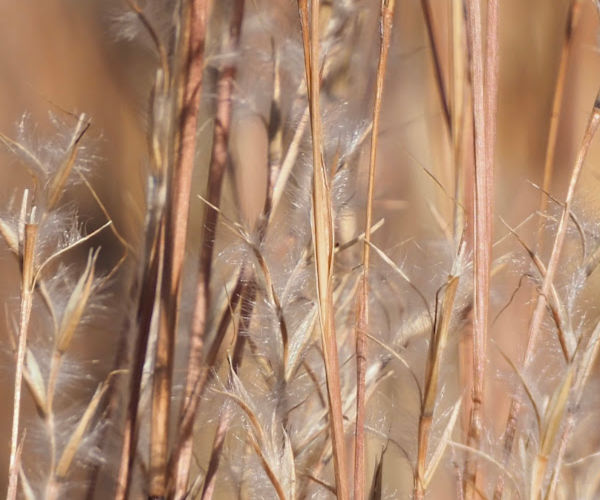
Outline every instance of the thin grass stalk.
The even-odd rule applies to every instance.
[[[188,479],[192,452],[192,434],[195,416],[199,402],[198,383],[202,370],[202,355],[207,313],[210,303],[209,288],[218,212],[207,207],[204,216],[202,246],[200,257],[200,267],[192,322],[187,373],[177,439],[172,459],[173,465],[174,493],[177,497],[184,493]],[[232,97],[236,68],[235,63],[229,63],[220,72],[217,84],[217,104],[213,136],[213,144],[207,184],[207,200],[216,207],[220,204],[221,190],[228,159],[228,145],[232,108]],[[230,18],[228,34],[224,49],[228,51],[235,51],[239,45],[244,9],[244,0],[236,0]]]
[[[540,202],[539,209],[540,213],[546,213],[548,201],[548,197],[543,194],[550,191],[553,175],[558,132],[558,126],[560,122],[560,118],[569,59],[572,50],[575,30],[579,21],[580,7],[580,0],[571,0],[568,10],[563,43],[562,45],[558,72],[554,89],[549,128],[545,154],[542,187],[540,194]],[[543,223],[541,223],[538,229],[537,242],[536,246],[539,250],[543,234]]]
[[[337,495],[339,499],[346,500],[350,497],[346,473],[343,413],[337,344],[335,334],[334,315],[332,295],[333,251],[334,244],[333,219],[328,176],[328,171],[324,163],[322,147],[322,136],[320,110],[320,69],[319,46],[319,0],[311,0],[310,21],[307,0],[298,0],[303,40],[312,137],[313,181],[312,204],[312,227],[320,324],[328,392],[329,415],[333,453]]]
[[[231,361],[231,367],[235,374],[238,372],[241,365],[245,343],[250,331],[250,324],[256,297],[256,283],[252,277],[251,281],[244,283],[243,288],[240,293],[242,297],[240,307],[240,316],[237,329],[233,355]],[[209,461],[209,465],[207,470],[201,495],[201,500],[211,500],[215,489],[217,473],[224,442],[233,415],[231,410],[227,409],[220,417],[216,432],[214,438]]]
[[[25,228],[22,242],[21,279],[21,301],[20,310],[19,333],[15,373],[12,422],[9,465],[9,478],[7,494],[7,500],[16,500],[19,472],[19,437],[22,383],[29,328],[35,285],[34,260],[34,252],[37,238],[38,228],[37,224],[24,222]]]
[[[366,337],[369,327],[369,307],[368,302],[371,229],[373,217],[373,205],[378,136],[384,83],[392,31],[393,19],[395,7],[395,0],[384,0],[381,5],[380,24],[380,51],[376,79],[376,88],[373,112],[370,150],[364,240],[362,261],[363,275],[359,289],[356,338],[357,395],[356,408],[355,443],[354,472],[354,500],[360,500],[364,498],[366,481],[365,470],[365,420],[366,416],[365,405],[367,357],[367,344]]]
[[[179,76],[177,106],[174,116],[177,121],[177,129],[175,133],[175,158],[171,174],[169,203],[167,208],[165,249],[161,306],[161,326],[167,330],[160,333],[159,340],[163,338],[167,339],[165,364],[167,373],[164,382],[167,387],[171,385],[175,339],[177,329],[182,269],[184,261],[191,190],[191,183],[195,157],[197,124],[202,88],[204,65],[204,49],[210,2],[206,0],[190,0],[183,3],[180,15],[183,25],[183,29],[179,48],[182,70]],[[168,440],[161,452],[161,465],[167,478]],[[165,399],[164,412],[166,417],[164,433],[168,436],[170,404],[170,396]],[[170,394],[170,387],[166,392]]]
[[[493,186],[494,153],[497,85],[497,57],[498,47],[497,24],[497,2],[492,0],[488,6],[487,49],[485,66],[482,33],[481,5],[479,0],[469,0],[468,5],[468,27],[470,34],[475,148],[474,233],[474,304],[473,327],[473,382],[470,421],[468,439],[469,446],[478,449],[482,430],[482,419],[489,302],[490,273],[492,242]],[[466,460],[465,497],[469,500],[475,495],[477,488],[477,460]]]
[[[600,323],[598,323],[586,343],[584,352],[578,353],[580,357],[578,361],[578,371],[572,391],[575,395],[567,410],[566,422],[563,429],[557,454],[554,464],[552,477],[545,498],[550,499],[555,498],[557,485],[567,447],[577,422],[576,414],[579,409],[584,392],[584,388],[590,376],[600,348]]]
[[[570,213],[577,183],[591,144],[600,124],[600,93],[596,98],[578,153],[571,175],[563,210],[556,233],[550,257],[542,285],[530,323],[528,341],[523,363],[526,369],[532,360],[546,304],[546,298],[551,293],[554,277],[557,271],[570,217]],[[517,420],[521,405],[517,398],[512,398],[504,434],[504,459],[507,460],[511,453],[516,433]],[[499,479],[495,487],[494,500],[502,499],[503,482]]]
[[[183,69],[179,79],[178,101],[175,117],[178,122],[178,129],[175,134],[175,159],[171,173],[169,202],[167,206],[163,276],[160,321],[161,328],[156,352],[164,352],[165,377],[161,376],[161,371],[155,372],[155,381],[160,381],[165,392],[160,412],[165,415],[163,419],[165,436],[168,436],[169,428],[170,398],[175,340],[177,329],[182,268],[184,259],[192,175],[195,157],[197,122],[201,95],[204,66],[204,50],[209,3],[207,0],[197,0],[184,3],[181,15],[184,26],[180,49]],[[162,445],[160,461],[167,481],[168,439]],[[187,482],[190,460],[181,462],[182,467],[177,480]],[[176,489],[185,488],[177,484]]]
[[[595,102],[594,107],[590,116],[571,176],[562,214],[557,230],[547,268],[546,274],[531,320],[529,331],[528,343],[524,358],[525,367],[531,362],[537,340],[546,303],[546,298],[550,292],[558,266],[562,249],[566,235],[575,190],[587,153],[600,122],[600,93]]]
[[[150,188],[147,194],[148,212],[141,287],[139,293],[137,316],[137,332],[130,389],[128,410],[124,432],[121,459],[115,496],[119,499],[128,498],[132,477],[132,470],[137,452],[137,425],[139,400],[141,389],[143,368],[153,361],[155,368],[153,380],[150,437],[149,493],[159,497],[164,494],[166,453],[168,446],[168,422],[170,402],[171,351],[173,342],[166,327],[165,313],[160,316],[162,323],[159,327],[154,354],[148,347],[153,322],[162,292],[165,249],[165,235],[168,213],[168,200],[165,201],[168,177],[168,155],[171,129],[163,123],[171,118],[166,103],[171,101],[170,94],[172,88],[171,69],[166,48],[152,25],[134,0],[126,0],[130,7],[137,16],[152,40],[160,62],[149,98],[149,117],[148,148],[150,159]]]
[[[454,304],[459,282],[459,276],[451,276],[446,285],[439,315],[433,327],[425,373],[425,387],[421,407],[418,429],[418,444],[417,459],[413,499],[421,500],[425,497],[426,489],[425,478],[427,474],[427,455],[433,417],[438,394],[439,379],[442,357],[447,343]],[[462,255],[459,255],[458,259],[462,259]]]
[[[115,500],[124,500],[129,497],[132,475],[132,471],[137,451],[137,420],[142,386],[143,370],[146,358],[152,318],[155,300],[155,294],[160,280],[159,275],[160,269],[158,256],[160,245],[160,228],[155,228],[159,231],[153,239],[153,245],[149,250],[148,262],[141,280],[140,293],[136,318],[137,326],[137,336],[134,347],[132,369],[129,390],[129,399],[125,424],[123,435],[119,470],[117,478],[117,487],[115,493]]]
[[[266,290],[277,310],[284,339],[284,348],[283,359],[284,367],[287,360],[287,328],[283,319],[281,308],[275,294],[271,283],[269,270],[260,252],[259,248],[264,241],[268,227],[268,223],[273,212],[277,207],[278,200],[273,200],[281,169],[282,146],[281,88],[279,66],[279,56],[273,46],[274,67],[273,72],[273,90],[268,128],[269,143],[267,187],[263,211],[260,217],[257,230],[259,241],[253,248],[267,281],[267,286]],[[246,340],[249,335],[249,329],[257,292],[257,284],[255,278],[247,276],[243,270],[238,281],[239,289],[238,294],[241,298],[240,317],[236,334],[236,338],[231,365],[233,372],[237,373],[242,360]],[[202,500],[210,500],[214,492],[221,453],[226,435],[232,418],[232,412],[228,410],[220,416],[219,422],[215,434],[208,467],[201,494]],[[287,153],[294,155],[292,145]],[[236,307],[230,306],[229,311]],[[207,365],[211,366],[209,358]]]
[[[467,88],[464,37],[464,15],[461,2],[451,1],[451,65],[452,77],[451,81],[452,107],[451,115],[452,123],[452,132],[451,136],[452,146],[452,163],[454,167],[454,197],[456,201],[453,205],[453,223],[454,243],[457,249],[460,241],[464,236],[464,209],[460,207],[464,205],[464,167],[463,163],[466,159],[464,153],[464,142],[467,113],[465,111],[465,94],[467,94]]]
[[[166,475],[169,429],[173,348],[173,340],[169,334],[167,324],[167,318],[165,314],[161,314],[158,318],[159,323],[154,358],[151,411],[150,442],[149,488],[150,498],[164,498],[166,493]],[[164,264],[165,234],[166,223],[163,217],[160,226],[159,238],[158,271],[159,275],[163,275]],[[157,293],[165,286],[161,277],[157,284]],[[153,310],[160,305],[153,301]]]

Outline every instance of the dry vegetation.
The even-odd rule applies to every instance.
[[[179,0],[131,0],[81,3],[49,0],[39,7],[1,5],[3,40],[0,59],[11,71],[1,90],[18,96],[3,116],[0,130],[2,193],[0,212],[3,325],[5,480],[6,498],[293,499],[594,499],[600,496],[600,447],[597,355],[600,344],[597,267],[600,263],[597,130],[600,125],[598,3],[591,0],[438,0]],[[47,50],[46,64],[36,52]]]

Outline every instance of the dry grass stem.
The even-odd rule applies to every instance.
[[[395,0],[386,0],[382,2],[380,18],[380,49],[376,80],[376,88],[372,124],[367,193],[364,241],[362,261],[363,274],[359,290],[356,327],[356,347],[357,381],[354,472],[354,499],[360,500],[364,498],[366,481],[365,470],[365,394],[366,390],[365,383],[367,364],[367,349],[366,334],[369,330],[369,284],[370,248],[375,176],[377,153],[377,147],[383,90],[392,31],[395,7]]]

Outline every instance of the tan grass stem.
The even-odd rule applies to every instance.
[[[23,221],[25,228],[22,243],[22,266],[21,299],[18,342],[14,386],[13,409],[9,465],[9,479],[7,500],[16,500],[19,472],[19,442],[22,383],[29,328],[35,284],[34,279],[34,255],[38,229],[37,225]]]
[[[378,136],[384,83],[392,31],[393,19],[395,7],[395,0],[384,0],[382,4],[380,16],[380,49],[376,80],[376,86],[372,124],[369,165],[364,240],[362,260],[363,275],[359,289],[356,331],[356,360],[357,382],[355,439],[354,474],[354,500],[360,500],[364,499],[366,482],[365,469],[365,420],[366,416],[365,407],[366,388],[367,348],[366,335],[369,329],[369,277],[371,229],[373,217],[373,205]]]
[[[498,9],[497,0],[488,3],[487,34],[485,61],[483,45],[481,7],[479,0],[469,0],[468,5],[468,19],[469,41],[471,49],[471,67],[473,102],[475,153],[474,206],[473,218],[474,234],[474,304],[473,327],[473,382],[468,440],[469,447],[479,448],[482,429],[482,420],[489,305],[490,273],[492,248],[493,184],[495,132],[497,88],[498,42],[497,26],[498,20]],[[477,462],[469,459],[466,464],[465,497],[469,500],[475,495],[477,488]]]
[[[315,262],[319,316],[328,392],[329,414],[337,494],[339,499],[345,500],[349,499],[348,477],[346,473],[343,412],[336,336],[335,336],[334,313],[332,296],[333,250],[334,245],[333,220],[328,174],[323,158],[320,107],[319,8],[319,0],[311,0],[310,19],[307,0],[298,0],[302,32],[309,103],[312,139],[313,181],[312,204],[312,228]]]
[[[580,9],[580,0],[571,0],[569,5],[566,22],[563,42],[561,50],[558,72],[554,89],[549,128],[545,154],[542,187],[540,194],[540,202],[539,209],[540,213],[545,213],[547,209],[548,197],[543,194],[550,191],[554,168],[555,156],[560,118],[564,93],[569,57],[572,51],[575,30],[579,19]],[[540,224],[538,231],[536,248],[539,250],[541,243],[543,224]]]

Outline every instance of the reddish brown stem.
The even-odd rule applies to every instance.
[[[203,241],[200,259],[200,266],[189,348],[189,358],[184,396],[179,425],[179,431],[174,453],[173,487],[177,498],[185,494],[189,474],[192,452],[192,435],[194,420],[199,401],[198,382],[202,374],[204,339],[207,312],[209,307],[209,287],[215,238],[215,232],[218,215],[216,211],[207,206],[204,218],[203,229]],[[232,97],[236,66],[230,63],[220,71],[217,86],[217,99],[212,151],[207,186],[207,199],[209,203],[216,206],[220,204],[221,190],[228,159],[228,145],[232,108]],[[231,51],[238,47],[244,10],[244,0],[236,0],[230,19],[228,37],[224,44],[224,50]]]
[[[473,327],[473,386],[471,394],[471,409],[468,440],[469,446],[478,449],[481,435],[489,303],[490,271],[492,244],[493,192],[494,154],[497,87],[498,43],[497,25],[498,21],[498,9],[497,0],[489,0],[488,5],[487,34],[487,46],[484,66],[484,56],[480,0],[469,0],[468,5],[468,28],[470,35],[471,61],[475,146],[475,185],[473,222],[474,232],[474,304]],[[469,460],[466,467],[465,486],[465,497],[469,499],[474,497],[477,489],[477,461]]]

